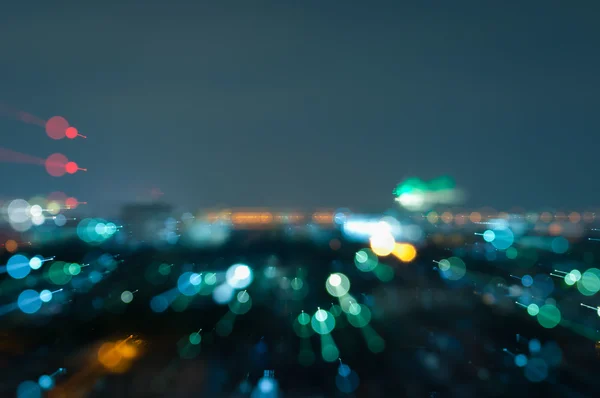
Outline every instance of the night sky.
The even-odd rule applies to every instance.
[[[284,1],[143,1],[94,2],[22,1],[4,2],[0,8],[0,102],[45,119],[58,114],[65,117],[89,139],[52,141],[41,128],[6,117],[0,118],[0,146],[43,158],[60,151],[90,171],[57,178],[48,176],[42,166],[0,163],[3,182],[0,194],[5,198],[33,196],[58,190],[90,202],[89,211],[109,213],[122,203],[146,197],[153,187],[162,190],[164,200],[193,209],[216,205],[244,206],[385,208],[393,206],[392,188],[405,177],[431,178],[450,174],[469,195],[467,206],[489,205],[504,209],[514,206],[537,209],[546,206],[576,209],[597,205],[600,193],[597,182],[600,141],[600,3],[596,1]]]

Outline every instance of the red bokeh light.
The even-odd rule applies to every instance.
[[[67,163],[66,164],[64,167],[66,172],[70,174],[72,174],[76,173],[79,168],[76,162],[71,161]]]
[[[45,162],[45,166],[47,171],[50,175],[55,177],[59,177],[64,175],[66,170],[66,165],[69,163],[67,158],[64,155],[57,153],[51,155],[47,158]]]
[[[65,204],[68,208],[73,209],[77,208],[77,207],[79,203],[77,199],[73,197],[70,197],[65,200]]]
[[[65,132],[66,137],[70,139],[75,139],[78,135],[78,130],[74,127],[68,127]]]
[[[68,121],[64,118],[60,116],[54,116],[47,121],[45,126],[47,135],[51,138],[57,140],[64,138],[69,125]]]

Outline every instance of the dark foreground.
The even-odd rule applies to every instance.
[[[584,241],[563,255],[538,252],[531,264],[505,259],[489,261],[459,250],[430,244],[420,249],[414,262],[402,263],[390,256],[381,261],[394,270],[391,280],[382,281],[372,273],[359,271],[353,261],[359,246],[344,242],[337,251],[322,243],[258,240],[236,242],[211,251],[177,247],[164,250],[147,248],[134,251],[92,248],[73,244],[43,248],[35,253],[87,265],[65,285],[55,286],[40,270],[38,279],[30,283],[35,290],[64,288],[33,315],[11,310],[1,317],[0,396],[36,397],[36,390],[23,387],[23,381],[37,382],[41,375],[52,375],[53,387],[42,393],[52,397],[374,397],[476,397],[499,396],[598,397],[600,365],[596,347],[600,316],[580,304],[600,305],[596,296],[584,296],[561,280],[547,275],[561,265],[582,269],[583,257],[600,259],[599,245]],[[248,313],[236,315],[227,304],[216,304],[209,290],[190,296],[180,295],[164,313],[151,310],[151,298],[176,287],[179,276],[186,271],[200,273],[215,272],[220,275],[233,263],[246,263],[254,272],[254,281],[246,289],[253,302]],[[326,292],[325,281],[332,272],[344,273],[351,282],[350,295],[370,309],[371,320],[363,329],[350,324],[345,313],[335,313],[339,300]],[[522,299],[518,293],[531,295],[543,305],[550,297],[562,313],[560,325],[546,329],[523,307],[514,303]],[[335,316],[335,327],[325,340],[310,328],[298,328],[298,315],[304,311],[311,317],[321,307]],[[433,262],[457,254],[467,263],[467,274],[458,281],[443,280]],[[2,292],[4,303],[10,303],[24,287],[3,274]],[[542,291],[526,290],[513,275],[548,276],[538,280]],[[257,387],[264,370],[274,370],[279,392]],[[323,359],[322,346],[332,338],[340,357]],[[100,348],[107,341],[128,346],[117,354],[108,354]],[[120,299],[123,291],[134,292],[132,301],[126,304]],[[102,274],[102,280],[93,282],[89,282],[92,271]],[[202,341],[192,345],[190,334],[197,332]],[[525,357],[529,365],[516,364],[519,353]],[[107,253],[114,255],[110,262],[98,258]]]

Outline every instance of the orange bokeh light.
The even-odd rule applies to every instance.
[[[548,228],[549,234],[555,236],[557,236],[561,234],[563,229],[561,225],[558,223],[557,222],[550,224],[550,226]]]
[[[116,344],[116,349],[120,355],[124,358],[129,359],[135,358],[137,355],[137,348],[133,345],[127,341],[123,341],[118,341]]]
[[[18,245],[16,241],[11,239],[12,240],[7,240],[5,244],[5,248],[8,252],[12,253],[16,251],[18,249]]]
[[[98,359],[102,365],[109,369],[115,368],[120,363],[123,358],[121,354],[114,343],[105,343],[98,349]]]
[[[481,222],[482,217],[480,213],[478,212],[472,212],[470,215],[470,221],[473,223],[477,223]]]
[[[577,212],[573,212],[568,215],[570,221],[575,224],[580,222],[581,220],[581,215]]]
[[[411,262],[416,258],[417,252],[416,248],[412,244],[404,243],[397,243],[394,248],[393,252],[394,256],[398,258],[401,262]]]

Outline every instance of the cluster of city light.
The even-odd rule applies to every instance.
[[[246,289],[252,282],[254,278],[254,271],[247,264],[236,263],[229,267],[225,273],[206,272],[200,273],[189,271],[184,272],[177,278],[177,286],[153,297],[150,302],[150,306],[153,311],[159,313],[166,311],[170,306],[176,311],[182,311],[186,309],[196,295],[205,296],[211,295],[214,302],[220,305],[228,305],[232,314],[239,315],[245,314],[252,308],[252,298]],[[153,284],[163,284],[172,270],[172,265],[162,263],[157,266],[153,265],[146,270],[146,279]],[[126,295],[128,300],[133,300],[132,296]]]
[[[554,228],[549,236],[524,236],[524,230],[511,215],[488,217],[474,211],[471,215],[429,212],[426,217],[429,222],[464,225],[468,220],[477,225],[476,244],[467,246],[464,238],[452,248],[452,254],[436,262],[433,268],[451,288],[465,286],[478,277],[474,271],[468,274],[464,258],[478,255],[501,266],[506,259],[510,270],[529,268],[538,263],[537,249],[543,249],[559,255],[567,253],[576,243],[560,235],[561,230]],[[303,311],[293,320],[293,329],[302,341],[298,361],[306,366],[315,360],[307,338],[317,335],[321,343],[321,358],[327,362],[340,361],[336,382],[341,392],[351,393],[358,385],[358,376],[346,365],[341,363],[340,352],[333,338],[334,330],[350,325],[362,334],[370,351],[377,353],[384,349],[385,343],[370,323],[379,310],[367,294],[352,296],[349,276],[357,271],[334,267],[325,281],[325,290],[337,303],[318,308],[312,315]],[[178,272],[173,264],[155,262],[145,266],[144,276],[148,283],[158,286],[177,279],[176,285],[151,298],[149,306],[158,314],[170,308],[178,313],[186,310],[197,296],[211,296],[213,302],[229,309],[214,327],[215,334],[224,337],[231,333],[236,317],[250,312],[254,300],[261,300],[258,291],[247,291],[255,277],[254,270],[246,264],[236,263],[223,272],[194,272],[194,264],[183,264]],[[338,224],[347,240],[369,241],[369,247],[358,250],[353,259],[361,277],[375,279],[364,273],[372,273],[379,281],[390,282],[397,270],[383,262],[409,263],[415,260],[423,230],[416,225],[402,224],[390,216],[368,218],[340,210],[330,218]],[[564,308],[550,295],[558,290],[551,277],[565,284],[564,291],[572,286],[584,296],[592,296],[600,291],[600,270],[593,267],[581,272],[570,264],[568,271],[555,271],[549,275],[538,273],[509,275],[520,282],[511,284],[495,277],[481,288],[473,288],[486,305],[497,304],[506,297],[512,297],[541,327],[549,329],[568,324],[563,317]],[[60,286],[70,284],[78,291],[82,280],[89,284],[99,283],[112,268],[82,270],[88,264],[60,261],[38,255],[30,258],[22,254],[14,254],[0,270],[34,288],[35,276],[25,280],[31,272],[40,269],[45,281]],[[257,277],[261,287],[275,287],[279,298],[291,299],[300,302],[306,297],[310,280],[304,272],[292,273],[269,264]],[[138,355],[137,347],[124,340],[105,344],[98,350],[98,361],[110,372],[121,372],[127,370],[133,358]],[[16,199],[8,205],[6,214],[12,226],[27,223],[37,226],[35,219],[56,208]],[[120,227],[106,220],[89,218],[81,221],[77,228],[78,237],[87,243],[98,244],[113,236]],[[24,289],[11,306],[26,314],[35,314],[60,291]],[[184,336],[176,345],[181,358],[192,358],[198,355],[203,338],[200,330]],[[235,225],[276,223],[272,213],[231,213],[229,219]],[[189,213],[180,220],[194,233],[214,237],[213,231],[217,231],[220,221],[199,222]],[[529,355],[521,353],[513,356],[515,366],[524,369],[530,380],[541,360],[531,351]],[[166,218],[162,238],[170,243],[179,242],[178,228],[180,222],[173,218]],[[420,195],[417,182],[411,181],[413,191],[405,187],[398,189],[398,200],[408,208],[415,195]],[[133,301],[137,290],[120,286],[116,292],[117,302],[124,307]],[[333,237],[329,242],[331,250],[338,250],[346,242]],[[46,376],[37,383],[43,389],[50,389],[53,384]],[[5,246],[10,253],[16,252],[18,246],[15,240]],[[95,309],[107,308],[98,297],[92,305]],[[585,306],[595,311],[600,317],[600,307]],[[571,215],[567,216],[572,223],[581,219]],[[439,225],[440,229],[449,230],[450,225]]]
[[[90,244],[98,244],[103,242],[115,234],[118,229],[117,225],[102,219],[96,218],[87,218],[80,221],[77,227],[77,236],[83,241]]]
[[[6,271],[12,278],[17,279],[22,279],[29,275],[32,270],[36,270],[40,268],[44,262],[49,261],[55,258],[45,258],[39,255],[35,256],[30,259],[24,255],[20,254],[13,254],[8,260],[6,265],[0,268],[0,270]]]
[[[15,231],[19,232],[23,232],[27,231],[33,227],[42,225],[49,220],[55,225],[60,227],[65,225],[67,221],[67,217],[60,211],[74,209],[82,202],[72,197],[68,197],[63,194],[64,197],[49,198],[39,197],[34,197],[29,200],[19,199],[15,199],[4,205],[2,209],[6,220]]]

